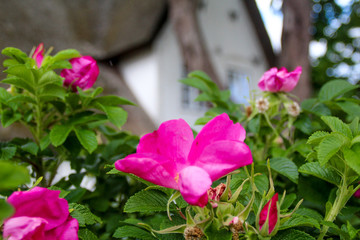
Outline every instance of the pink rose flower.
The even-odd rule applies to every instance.
[[[69,213],[67,200],[59,198],[60,191],[45,189],[47,188],[36,187],[28,191],[18,191],[13,193],[7,200],[15,209],[14,215],[5,220],[3,227],[3,238],[10,240],[57,240],[78,240],[78,224],[77,220],[71,217]]]
[[[278,197],[278,193],[276,193],[267,203],[263,208],[260,213],[259,223],[260,229],[260,231],[263,226],[268,218],[268,231],[269,235],[272,233],[278,221],[278,211],[277,207]],[[270,208],[269,206],[270,204]]]
[[[44,57],[44,44],[42,43],[40,43],[35,50],[32,56],[33,59],[35,60],[38,67],[39,68],[40,68]]]
[[[249,147],[243,142],[246,134],[244,128],[238,123],[234,124],[225,113],[216,117],[206,124],[194,140],[193,133],[189,125],[182,119],[166,121],[160,125],[159,129],[142,137],[137,148],[137,153],[129,155],[123,159],[116,161],[115,166],[117,170],[136,175],[152,183],[169,188],[175,189],[180,191],[183,197],[189,204],[204,207],[208,201],[208,196],[207,191],[211,186],[212,182],[229,173],[243,166],[251,164],[253,161]]]
[[[74,58],[70,60],[72,67],[71,69],[62,69],[60,76],[64,78],[64,86],[68,87],[70,86],[74,92],[77,92],[77,86],[84,90],[91,88],[97,79],[99,73],[99,69],[95,60],[90,56],[81,56],[83,57]]]
[[[279,92],[281,91],[288,92],[292,91],[298,83],[302,70],[301,66],[299,66],[292,72],[288,72],[286,68],[280,68],[279,71],[276,67],[272,68],[266,72],[264,74],[261,78],[258,84],[258,86],[262,91]]]

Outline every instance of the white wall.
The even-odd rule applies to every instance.
[[[170,22],[168,21],[159,34],[152,47],[152,51],[146,51],[133,57],[122,64],[121,69],[130,88],[134,90],[135,94],[143,106],[158,125],[162,122],[170,119],[183,118],[192,126],[197,118],[203,116],[205,110],[184,109],[181,104],[181,84],[177,81],[183,77],[183,64],[178,44]],[[206,6],[199,11],[199,19],[202,31],[207,42],[206,44],[216,70],[219,76],[227,86],[227,71],[231,69],[247,74],[251,81],[250,88],[257,89],[257,83],[263,73],[267,70],[266,61],[252,24],[244,5],[238,0],[203,0]],[[231,19],[230,14],[235,18]]]

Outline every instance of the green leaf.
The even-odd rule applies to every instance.
[[[108,117],[110,122],[114,124],[116,127],[121,128],[125,123],[127,119],[127,112],[123,109],[119,107],[103,106],[103,109],[106,114]]]
[[[333,99],[350,91],[358,88],[358,86],[350,84],[350,83],[344,80],[334,80],[329,82],[328,82],[320,89],[319,93],[319,97],[320,101],[328,101],[333,100]]]
[[[69,209],[73,209],[73,211],[71,211],[71,216],[77,219],[80,227],[83,227],[87,225],[91,225],[97,223],[102,223],[101,219],[97,216],[92,213],[89,208],[83,205],[75,203],[69,203]]]
[[[319,103],[317,99],[305,99],[301,104],[301,109],[308,112],[316,115],[320,117],[322,116],[326,116],[331,115],[331,110],[324,104],[320,102]]]
[[[55,125],[51,130],[49,136],[50,134],[50,140],[52,144],[56,147],[59,146],[64,143],[70,132],[72,131],[73,127],[69,125]]]
[[[0,190],[13,189],[18,187],[22,184],[26,183],[30,181],[30,176],[28,171],[26,167],[22,166],[15,165],[9,162],[1,161],[0,164]]]
[[[67,49],[65,50],[59,51],[54,57],[53,55],[53,60],[56,61],[60,61],[74,58],[79,57],[81,56],[79,52],[77,50],[73,49]]]
[[[317,150],[318,154],[318,159],[321,165],[325,164],[339,151],[341,147],[347,144],[349,144],[349,139],[342,134],[335,132],[333,132],[328,136],[323,139],[320,143]]]
[[[231,240],[233,235],[232,232],[224,228],[220,229],[217,228],[218,224],[214,223],[216,222],[211,222],[213,223],[205,229],[205,235],[207,236],[207,240],[220,240],[218,239],[225,240]]]
[[[0,161],[9,160],[11,160],[15,154],[16,152],[16,147],[6,146],[8,147],[2,147],[0,150]]]
[[[71,69],[72,67],[71,63],[67,60],[60,60],[62,61],[57,61],[50,66],[51,71],[52,70],[57,69]]]
[[[319,162],[310,162],[312,163],[307,163],[301,166],[298,171],[302,173],[311,175],[333,184],[338,185],[340,184],[341,178],[337,173],[336,171],[326,166],[321,166]]]
[[[360,143],[360,135],[358,135],[354,137],[351,142],[351,146],[357,143]]]
[[[75,128],[75,133],[79,141],[84,148],[90,153],[91,153],[96,149],[98,145],[96,135],[92,130],[83,129]]]
[[[28,58],[26,53],[22,52],[20,49],[12,47],[8,47],[4,49],[3,49],[1,53],[4,55],[5,55],[14,59],[19,63],[25,63],[26,59]]]
[[[91,104],[95,104],[95,102],[102,104],[104,106],[110,106],[127,105],[135,105],[134,103],[127,99],[113,95],[108,95],[106,96],[102,96],[95,99],[93,99]]]
[[[285,210],[289,208],[296,199],[297,197],[298,196],[294,193],[290,193],[292,194],[287,194],[285,197],[284,201],[281,206],[281,210]]]
[[[350,127],[339,119],[339,118],[331,116],[324,116],[320,118],[329,126],[332,131],[341,133],[351,139],[352,137],[352,133]]]
[[[352,132],[353,136],[359,135],[360,134],[359,123],[359,118],[357,117],[355,117],[353,121],[349,124],[349,126]]]
[[[324,138],[325,137],[329,135],[330,135],[330,133],[322,131],[318,131],[314,133],[308,138],[307,144],[312,144],[316,145],[320,143]]]
[[[98,240],[98,238],[93,232],[86,228],[80,228],[78,232],[78,235],[79,239],[86,240]]]
[[[210,117],[204,116],[206,117],[201,117],[196,120],[195,125],[204,125],[212,119],[214,117]]]
[[[53,71],[47,71],[42,75],[38,81],[38,87],[41,87],[48,84],[52,84],[61,85],[62,83],[62,78]]]
[[[180,80],[179,81],[184,84],[198,89],[204,92],[210,92],[211,90],[207,85],[207,84],[200,80],[195,78],[185,78]]]
[[[274,240],[315,240],[315,238],[308,234],[299,230],[291,229],[290,229],[283,231],[279,231],[275,236],[270,239]]]
[[[318,221],[319,222],[321,222],[323,220],[323,216],[321,214],[316,211],[312,209],[306,208],[299,208],[295,213],[299,215],[306,216],[314,219]]]
[[[9,99],[8,100],[9,103],[29,103],[36,104],[36,103],[35,99],[29,96],[21,95],[17,95],[15,96],[14,96]]]
[[[5,201],[5,199],[0,199],[0,224],[3,222],[1,221],[11,216],[14,212],[14,210],[12,206]]]
[[[4,110],[1,116],[1,121],[4,128],[8,127],[9,126],[17,121],[21,119],[22,115],[19,113],[15,113],[12,111],[8,109]]]
[[[64,100],[66,95],[66,91],[63,87],[56,84],[47,84],[43,89],[40,95],[41,98],[56,97],[61,99]]]
[[[40,149],[43,150],[47,148],[50,144],[51,142],[50,138],[50,134],[47,135],[40,140]]]
[[[19,65],[15,65],[10,67],[4,71],[4,72],[17,77],[23,80],[24,80],[32,86],[33,86],[34,82],[34,76],[31,70],[26,67],[25,65],[21,64]]]
[[[124,211],[129,213],[136,212],[147,212],[166,211],[166,207],[168,199],[166,195],[162,192],[157,190],[143,190],[130,197],[129,199],[126,203],[124,209]]]
[[[192,78],[199,79],[205,83],[213,92],[218,92],[219,90],[217,86],[211,79],[207,74],[202,71],[193,71],[188,74],[188,76]]]
[[[293,214],[287,221],[281,224],[280,230],[282,230],[295,227],[303,226],[314,227],[320,229],[320,225],[318,221],[317,220],[310,217],[300,215],[296,214]]]
[[[120,227],[117,229],[113,235],[114,238],[132,238],[146,240],[154,240],[156,239],[152,234],[145,230],[141,228],[133,226],[126,225],[121,227]]]
[[[34,142],[29,142],[21,146],[21,149],[32,154],[33,155],[37,155],[39,149],[38,145]]]
[[[35,94],[35,90],[34,90],[33,86],[31,86],[27,80],[17,77],[12,77],[14,76],[10,77],[9,77],[3,80],[2,79],[2,83],[10,84],[22,89],[24,89],[28,91],[33,94]]]
[[[298,175],[299,175],[297,167],[290,159],[281,157],[276,157],[278,158],[274,158],[270,159],[270,167],[275,171],[285,176],[291,180],[292,182],[297,183],[298,181]]]
[[[352,102],[346,101],[344,102],[338,102],[336,103],[343,111],[352,116],[360,116],[360,108],[359,104]]]
[[[343,151],[345,160],[348,166],[350,166],[356,173],[360,175],[360,159],[359,154],[360,152],[356,152],[351,149],[345,148]]]

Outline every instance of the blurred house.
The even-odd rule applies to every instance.
[[[28,52],[39,43],[43,42],[46,48],[53,46],[55,52],[67,48],[76,48],[84,55],[91,55],[99,61],[100,78],[95,85],[104,87],[106,93],[120,95],[138,103],[139,107],[125,107],[129,112],[129,119],[124,128],[138,134],[151,131],[163,121],[176,118],[184,118],[191,126],[206,110],[205,104],[192,102],[199,92],[181,84],[177,81],[187,75],[174,32],[168,17],[167,0],[109,0],[105,1],[95,0],[26,0],[0,1],[0,49],[10,46],[16,47]],[[249,91],[256,89],[256,85],[263,72],[274,65],[275,58],[270,42],[254,0],[200,0],[198,7],[199,23],[213,64],[223,84],[231,89],[233,101],[244,103],[249,96]],[[1,56],[1,61],[5,58]]]
[[[254,1],[230,0],[204,0],[199,2],[198,11],[199,23],[213,64],[224,86],[230,88],[233,101],[240,103],[246,103],[249,98],[249,92],[257,88],[257,83],[262,74],[274,63],[274,54],[267,34]],[[181,118],[185,119],[188,123],[193,124],[197,118],[203,115],[207,108],[206,104],[193,101],[199,93],[196,89],[181,84],[178,80],[186,76],[180,50],[172,25],[168,18],[165,16],[159,31],[154,35],[153,39],[126,56],[121,62],[118,67],[122,73],[126,82],[146,111],[157,125],[168,119]]]

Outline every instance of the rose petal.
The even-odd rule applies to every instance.
[[[45,236],[47,240],[78,240],[78,231],[79,227],[77,219],[73,218],[70,215],[65,223],[56,228],[49,231],[45,232]]]
[[[40,43],[35,50],[32,56],[33,59],[35,60],[38,67],[39,68],[40,68],[44,57],[44,44],[42,43]]]
[[[276,89],[277,87],[276,79],[276,75],[278,71],[279,70],[275,67],[274,67],[265,72],[259,81],[258,86],[262,91],[272,91],[268,89],[270,88],[269,87],[273,89]]]
[[[12,240],[30,240],[34,239],[39,240],[45,240],[44,234],[44,230],[47,223],[46,219],[35,217],[12,217],[4,222],[3,231],[3,235],[5,239]]]
[[[236,141],[222,140],[210,144],[206,146],[199,158],[196,160],[195,165],[205,170],[209,175],[213,181],[214,181],[227,174],[239,168],[247,165],[252,164],[253,161],[251,152],[248,146],[244,142]]]
[[[208,200],[207,190],[211,187],[212,182],[208,173],[201,168],[194,166],[189,166],[180,171],[179,176],[179,183],[180,191],[185,201],[192,205],[203,207],[207,204]]]
[[[19,191],[15,192],[9,197],[7,201],[15,208],[15,213],[13,217],[27,216],[28,217],[38,217],[42,218],[49,223],[45,226],[45,230],[49,230],[58,226],[65,222],[69,214],[68,205],[67,200],[59,198],[60,191],[54,190],[49,190],[45,188],[36,187],[28,191]]]
[[[185,163],[191,147],[194,137],[191,129],[189,125],[182,119],[174,120],[167,121],[161,124],[158,130],[146,135],[141,138],[137,149],[137,153],[154,153],[162,156],[170,160],[174,161],[178,167],[178,169],[182,169]]]
[[[151,153],[135,153],[137,154],[132,154],[123,159],[117,160],[115,163],[115,168],[120,171],[133,174],[148,181],[158,185],[175,189],[179,189],[175,179],[177,175],[177,171],[175,163],[171,160],[159,155]]]
[[[297,84],[299,80],[300,76],[302,72],[302,67],[300,66],[298,66],[294,71],[287,74],[286,79],[280,91],[283,91],[288,92],[293,90]]]
[[[243,127],[238,123],[234,124],[227,114],[223,113],[213,119],[207,123],[199,133],[192,144],[188,159],[188,163],[193,166],[197,160],[202,153],[205,147],[214,142],[221,140],[229,140],[242,141],[245,139],[246,133]]]

